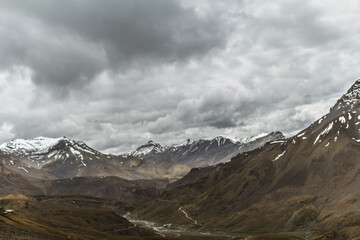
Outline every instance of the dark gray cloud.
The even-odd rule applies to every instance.
[[[178,1],[168,0],[123,0],[119,1],[107,0],[103,1],[91,0],[83,0],[45,1],[39,0],[31,1],[21,0],[13,1],[1,0],[3,10],[11,19],[9,25],[5,25],[3,35],[8,37],[2,40],[3,56],[9,56],[12,61],[6,61],[7,65],[13,64],[26,65],[34,71],[33,81],[37,84],[58,88],[67,86],[74,87],[82,86],[93,80],[97,75],[106,70],[117,71],[126,71],[130,66],[139,69],[145,69],[150,65],[161,64],[165,62],[180,62],[193,57],[200,57],[212,50],[224,46],[226,39],[228,27],[222,23],[218,16],[211,14],[201,17],[196,14],[193,9],[183,7]],[[14,32],[14,28],[19,30]]]
[[[0,115],[0,142],[19,137],[29,138],[41,135],[52,137],[66,136],[83,140],[100,150],[115,152],[127,151],[150,139],[166,144],[181,142],[187,138],[208,138],[222,135],[237,139],[275,130],[279,130],[290,136],[324,114],[359,76],[358,67],[360,63],[359,24],[359,1],[340,3],[330,0],[325,4],[314,1],[269,1],[263,0],[249,1],[131,0],[110,1],[80,0],[49,1],[0,0]]]

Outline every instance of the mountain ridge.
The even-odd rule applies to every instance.
[[[134,151],[122,155],[125,156],[133,156],[140,157],[148,161],[154,162],[158,164],[163,164],[168,165],[175,162],[178,163],[183,163],[192,167],[204,167],[228,161],[234,156],[239,153],[253,149],[267,142],[283,139],[285,136],[281,132],[277,131],[265,135],[263,134],[259,135],[259,137],[254,139],[254,137],[248,138],[246,142],[241,142],[239,141],[235,142],[230,139],[221,136],[211,139],[188,140],[180,144],[175,144],[167,146],[162,146],[158,143],[150,141],[145,144],[140,146]]]
[[[336,103],[330,110],[331,111],[345,107],[353,108],[355,106],[359,106],[360,102],[360,79],[358,79],[349,89]]]
[[[212,143],[216,141],[218,145],[219,146],[223,144],[227,141],[229,141],[234,144],[238,144],[240,146],[247,143],[251,142],[255,140],[266,136],[275,133],[279,133],[283,134],[279,131],[273,131],[275,132],[267,133],[263,133],[249,137],[241,138],[240,140],[236,141],[235,141],[230,138],[225,137],[221,136],[216,136],[218,137],[208,139],[204,138],[196,139],[188,139],[185,141],[181,143],[176,144],[164,145],[164,146],[152,140],[150,140],[144,144],[143,144],[136,148],[136,150],[126,152],[121,154],[122,155],[129,155],[136,156],[140,157],[149,153],[153,148],[158,152],[162,152],[165,150],[184,146],[199,143],[197,142],[209,141]],[[150,151],[142,151],[143,148],[149,148],[149,150]]]

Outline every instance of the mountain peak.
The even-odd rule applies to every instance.
[[[331,111],[346,107],[351,108],[360,105],[360,79],[358,79],[350,88],[347,92],[347,93],[342,96],[337,102],[330,110]]]
[[[89,147],[84,143],[85,142],[73,140],[66,137],[53,138],[45,137],[39,136],[41,137],[36,137],[32,139],[14,139],[8,142],[4,143],[0,145],[0,150],[4,152],[17,155],[38,154],[44,154],[48,152],[54,148],[78,148],[94,151]]]
[[[218,136],[213,139],[221,141],[219,140],[228,139],[222,136]]]
[[[236,144],[231,140],[222,136],[218,136],[212,140],[211,143],[215,141],[216,141],[218,146],[220,146],[226,143],[226,141],[230,141],[231,143]]]
[[[245,137],[240,139],[240,142],[244,144],[247,143],[254,141],[257,139],[264,137],[270,134],[268,133],[263,132],[257,135],[254,135],[249,137]]]
[[[284,134],[280,131],[274,131],[267,135],[268,136],[278,136],[283,139],[285,139],[286,138]]]
[[[141,157],[154,151],[155,152],[162,152],[164,151],[164,147],[163,147],[158,143],[154,142],[153,140],[149,140],[146,144],[144,144],[139,147],[134,151],[130,153],[130,155],[138,157]]]
[[[39,137],[35,137],[37,138],[29,139],[16,139],[0,145],[0,150],[10,153],[21,153],[40,152],[44,152],[58,143],[62,140],[64,140],[64,138],[57,138]]]
[[[149,140],[148,142],[140,146],[140,147],[137,149],[146,147],[151,146],[162,146],[158,143],[153,141],[154,140]]]

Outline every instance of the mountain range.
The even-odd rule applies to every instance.
[[[244,150],[250,148],[255,148],[267,142],[284,138],[281,132],[275,132],[246,143],[234,142],[227,138],[219,137],[212,140],[201,140],[187,141],[185,144],[173,145],[169,147],[163,147],[159,144],[150,141],[146,144],[139,147],[134,151],[129,153],[116,155],[112,154],[105,154],[90,147],[83,142],[70,139],[65,137],[59,138],[52,138],[40,137],[32,139],[16,139],[0,145],[0,150],[2,154],[1,160],[4,167],[7,171],[22,174],[31,179],[36,179],[49,180],[89,176],[99,177],[104,176],[115,176],[130,180],[141,179],[175,179],[183,176],[190,171],[191,167],[198,166],[209,166],[220,162],[229,161],[231,157]]]
[[[105,154],[90,147],[83,142],[70,139],[65,137],[55,138],[38,137],[33,139],[16,139],[0,145],[1,167],[0,185],[1,191],[0,195],[6,195],[15,193],[24,194],[30,196],[43,194],[62,196],[77,195],[115,199],[124,202],[136,202],[148,199],[162,192],[167,184],[187,174],[195,164],[208,165],[213,162],[227,161],[245,147],[256,147],[267,141],[276,140],[284,136],[279,132],[275,132],[265,136],[253,139],[247,143],[234,142],[229,139],[219,137],[212,140],[205,140],[189,141],[185,144],[173,145],[169,147],[163,147],[151,141],[137,148],[137,150],[130,153],[117,155]]]
[[[123,156],[128,156],[139,157],[157,164],[158,165],[163,165],[169,167],[174,164],[182,164],[191,167],[204,167],[230,161],[230,159],[239,153],[251,150],[261,146],[267,142],[275,141],[283,139],[286,137],[280,132],[273,132],[269,134],[262,134],[248,139],[242,142],[239,141],[235,142],[230,139],[226,138],[220,136],[210,140],[201,139],[197,140],[191,140],[189,139],[183,143],[164,147],[159,144],[151,141],[139,147],[134,151],[126,154]]]

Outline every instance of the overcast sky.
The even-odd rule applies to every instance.
[[[360,9],[358,0],[328,1],[208,0],[60,0],[0,0],[0,143],[16,138],[31,138],[39,136],[55,137],[64,136],[84,141],[98,150],[115,153],[127,151],[151,139],[165,145],[181,142],[188,138],[212,138],[220,135],[236,139],[278,130],[290,136],[325,114],[336,101],[360,76]]]

